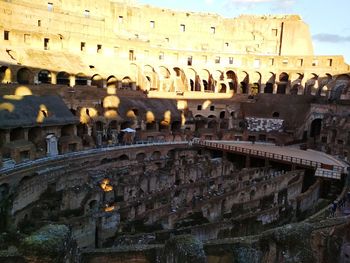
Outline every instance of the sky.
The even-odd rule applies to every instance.
[[[315,55],[343,55],[347,63],[350,64],[350,0],[137,0],[141,4],[149,4],[154,6],[168,8],[185,11],[194,11],[214,13],[230,18],[236,17],[241,14],[299,14],[309,26],[313,40],[314,50]]]

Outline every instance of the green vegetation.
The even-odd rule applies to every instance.
[[[68,227],[64,225],[51,225],[51,224],[43,227],[29,236],[24,239],[21,246],[22,249],[25,254],[38,256],[43,255],[57,257],[63,252],[65,251],[66,247],[66,243],[70,236],[70,231]]]

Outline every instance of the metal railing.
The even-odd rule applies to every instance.
[[[105,147],[101,147],[75,152],[66,153],[53,156],[44,157],[39,159],[27,161],[16,164],[12,167],[0,169],[0,177],[2,174],[33,166],[43,164],[50,161],[56,161],[74,157],[82,157],[88,155],[95,154],[122,149],[138,148],[143,147],[156,146],[173,145],[188,144],[188,141],[138,141],[128,144],[116,144]]]
[[[261,157],[271,159],[279,160],[310,167],[312,167],[317,169],[328,170],[322,168],[328,165],[321,162],[312,161],[305,159],[294,157],[287,155],[266,152],[260,150],[250,149],[238,146],[224,144],[202,140],[195,138],[192,143],[199,145],[217,149],[226,150],[239,153],[243,153],[248,155]],[[339,173],[339,175],[346,172],[345,167],[334,165],[332,165],[332,170],[327,169],[332,172],[331,178],[334,178],[335,174],[334,173]],[[330,176],[329,172],[327,175]]]

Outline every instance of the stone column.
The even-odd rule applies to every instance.
[[[28,141],[28,129],[24,129],[23,132],[24,136],[24,140]]]
[[[88,128],[87,133],[90,137],[91,135],[92,137],[92,127],[88,125],[87,126],[87,130]]]
[[[305,86],[307,81],[308,80],[304,77],[301,81],[300,85],[302,86],[302,90],[298,90],[298,95],[303,95],[305,91]]]
[[[101,131],[97,131],[96,134],[96,145],[98,146],[102,146],[102,132]]]
[[[51,84],[57,84],[57,73],[51,72]]]
[[[273,85],[273,94],[277,94],[277,88],[278,86],[275,82]]]

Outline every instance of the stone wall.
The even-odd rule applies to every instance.
[[[325,97],[332,88],[330,83],[336,81],[338,75],[349,73],[349,69],[341,56],[314,56],[308,27],[297,15],[269,16],[242,16],[232,19],[226,19],[216,15],[187,12],[180,12],[147,6],[130,5],[105,0],[97,5],[89,1],[69,3],[54,1],[50,4],[19,0],[10,2],[3,1],[1,22],[4,30],[9,32],[9,40],[0,40],[0,50],[4,60],[2,69],[0,83],[41,84],[53,83],[72,87],[80,86],[108,87],[133,91],[140,89],[147,92],[149,97],[168,98],[230,98],[234,94],[278,93],[289,94],[321,94]],[[29,10],[33,15],[28,17],[22,10]]]

